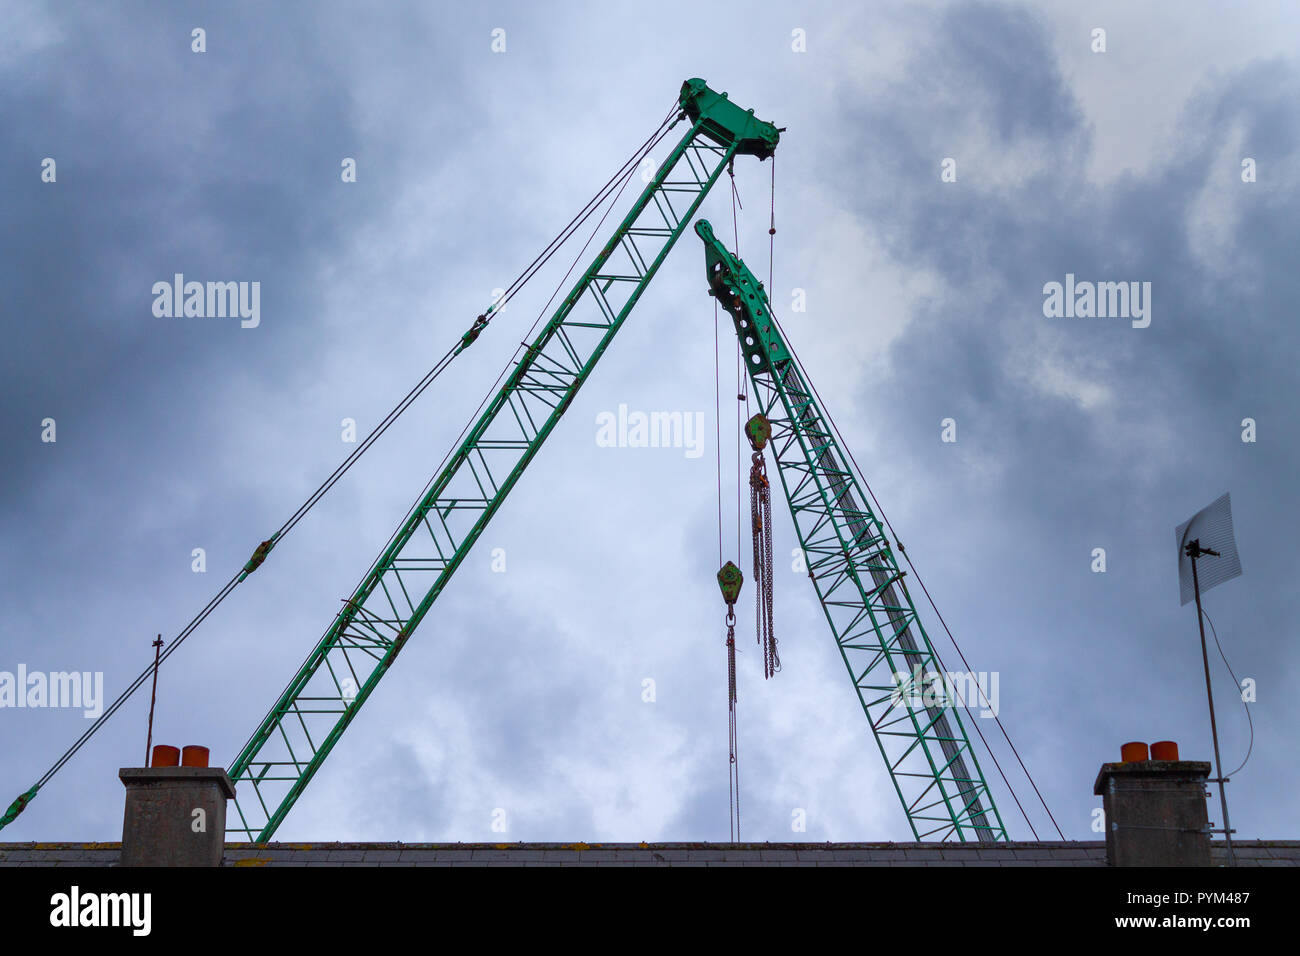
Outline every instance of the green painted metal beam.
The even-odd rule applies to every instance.
[[[924,696],[896,693],[896,674],[937,677],[942,673],[880,521],[871,510],[825,416],[774,321],[763,285],[714,235],[708,221],[700,220],[694,228],[704,243],[710,291],[732,317],[759,411],[771,421],[770,443],[813,585],[916,839],[1006,841],[1006,832],[957,709],[926,704]]]
[[[269,840],[386,673],[585,382],[714,183],[737,154],[771,156],[780,132],[711,90],[700,80],[687,80],[681,89],[679,118],[691,124],[626,215],[528,347],[460,445],[380,555],[229,768],[238,793],[227,831],[231,839]]]

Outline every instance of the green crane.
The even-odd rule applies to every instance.
[[[947,708],[924,693],[943,678],[881,523],[870,509],[829,422],[777,325],[761,282],[716,239],[708,221],[700,220],[694,228],[704,243],[710,295],[732,316],[761,421],[770,427],[770,445],[811,580],[912,829],[918,839],[1005,840],[1007,836],[956,708]]]
[[[780,131],[709,88],[702,79],[690,79],[680,89],[678,118],[691,123],[626,215],[519,359],[453,454],[238,755],[229,771],[239,793],[227,832],[261,842],[270,838],[407,642],[581,388],[716,180],[737,156],[772,157]],[[467,346],[481,330],[482,319],[464,337]],[[274,542],[266,542],[250,564],[266,554]]]
[[[691,124],[626,215],[517,362],[454,453],[229,768],[239,794],[228,832],[261,842],[269,839],[405,645],[593,370],[711,187],[737,156],[772,157],[781,132],[694,78],[682,84],[679,115]],[[1007,838],[959,717],[938,707],[914,708],[911,696],[895,694],[894,673],[937,673],[932,650],[906,592],[876,517],[859,504],[863,499],[790,356],[767,322],[757,339],[743,330],[751,295],[767,305],[751,274],[713,239],[706,222],[695,227],[705,240],[715,292],[721,274],[745,294],[735,321],[764,413],[781,403],[784,415],[772,417],[774,453],[815,586],[914,833],[920,838],[1001,839]]]
[[[227,836],[263,842],[270,839],[420,624],[587,379],[717,179],[740,156],[772,158],[782,131],[693,78],[681,87],[674,123],[690,124],[623,219],[513,366],[452,453],[228,769],[238,793]],[[809,384],[780,334],[761,284],[716,239],[703,219],[694,227],[705,244],[710,291],[733,317],[760,412],[771,422],[770,442],[810,575],[914,835],[919,839],[1006,840],[1006,833],[957,711],[898,694],[894,675],[913,673],[928,681],[940,671],[878,518],[869,508]],[[0,820],[0,828],[13,820],[51,777],[148,676],[147,670],[37,784],[16,799]],[[262,543],[242,570],[163,654],[164,660],[233,587],[262,565],[284,530]],[[479,317],[444,361],[470,347],[490,320],[493,309]]]

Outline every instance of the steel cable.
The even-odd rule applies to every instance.
[[[208,603],[131,683],[58,760],[24,793],[15,799],[0,820],[0,830],[12,822],[26,807],[39,790],[77,753],[225,599],[245,577],[259,566],[274,544],[278,543],[322,499],[359,459],[442,373],[473,339],[463,337],[422,378],[267,541],[260,546],[253,559],[231,578]],[[583,208],[506,289],[501,297],[484,315],[498,314],[514,294],[530,280],[611,195],[620,195],[640,161],[667,133],[681,117],[675,105],[656,129]],[[595,228],[609,215],[608,209]]]
[[[921,586],[928,602],[968,671],[970,666],[913,562],[900,541],[852,453],[799,357],[770,305],[769,298],[769,314],[781,335],[793,360],[807,382],[822,411],[876,507],[877,512],[899,545],[899,549],[916,579]],[[994,720],[1006,740],[1016,759],[1061,839],[1066,838],[999,717],[994,713]],[[972,723],[1012,797],[1036,839],[1036,832],[998,760],[977,723]],[[932,648],[938,663],[944,667],[940,654]],[[905,592],[906,584],[901,582]],[[979,688],[982,697],[983,689]]]

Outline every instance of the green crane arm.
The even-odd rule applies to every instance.
[[[624,218],[515,365],[458,448],[418,502],[229,768],[238,793],[227,831],[231,838],[268,841],[400,652],[591,373],[715,181],[736,155],[772,156],[780,131],[709,89],[702,79],[686,80],[679,95],[679,120],[688,119],[688,128]]]
[[[1007,840],[1006,833],[957,710],[927,703],[921,688],[941,674],[932,647],[914,607],[881,522],[871,510],[808,383],[773,320],[766,292],[747,267],[717,240],[708,222],[701,219],[694,228],[704,243],[710,293],[732,317],[758,408],[771,424],[770,444],[813,585],[916,839]],[[895,674],[914,678],[919,667],[920,685],[902,694]]]

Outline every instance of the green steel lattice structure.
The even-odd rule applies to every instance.
[[[243,748],[229,770],[239,792],[227,831],[230,839],[269,840],[405,645],[583,385],[712,186],[736,156],[772,157],[781,132],[695,79],[685,82],[678,100],[686,130],[619,225],[515,364],[474,424]],[[958,717],[907,709],[899,716],[881,708],[879,675],[897,663],[933,665],[932,652],[909,601],[900,604],[894,563],[874,516],[854,502],[855,485],[828,435],[779,339],[762,335],[763,360],[749,371],[770,412],[779,400],[794,411],[774,419],[777,462],[816,586],[914,831],[920,838],[1006,839],[992,801]],[[745,283],[753,278],[712,239],[705,223],[696,226],[711,252]],[[859,588],[860,609],[841,599],[848,580]],[[848,547],[841,556],[830,535]]]
[[[771,422],[770,444],[812,582],[910,824],[917,839],[1004,841],[1008,839],[957,709],[927,702],[925,688],[932,686],[946,696],[950,693],[880,521],[870,508],[823,412],[773,319],[765,290],[747,267],[717,240],[707,220],[694,227],[704,243],[710,291],[733,319],[758,411]]]

